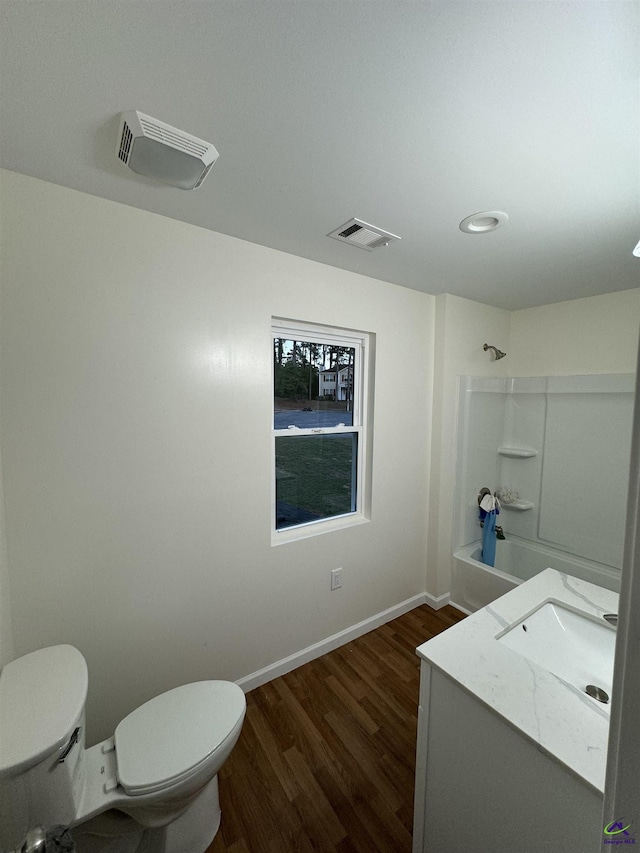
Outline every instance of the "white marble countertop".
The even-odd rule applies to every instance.
[[[445,674],[499,715],[509,724],[537,744],[541,750],[560,762],[597,792],[602,793],[604,788],[610,714],[594,699],[496,640],[508,628],[519,622],[547,601],[553,601],[590,616],[600,619],[604,613],[618,613],[618,594],[552,569],[546,570],[417,648],[417,653],[422,659]]]

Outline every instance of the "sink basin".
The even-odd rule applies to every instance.
[[[596,687],[611,697],[616,631],[606,623],[573,611],[556,602],[547,602],[498,637],[497,641],[551,672],[564,681],[587,693],[605,711],[611,706],[593,697],[594,691],[586,687]]]

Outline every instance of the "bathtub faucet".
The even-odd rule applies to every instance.
[[[495,533],[497,540],[505,540],[504,532],[502,526],[496,524],[495,529]],[[483,528],[484,526],[484,520],[480,520],[480,527]]]

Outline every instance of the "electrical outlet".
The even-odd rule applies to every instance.
[[[335,590],[342,587],[342,567],[331,570],[331,590]]]

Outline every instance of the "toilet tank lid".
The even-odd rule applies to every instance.
[[[87,697],[88,675],[85,659],[77,649],[70,645],[57,645],[32,652],[5,665],[0,674],[0,778],[15,775],[38,763],[65,745],[83,713]]]

